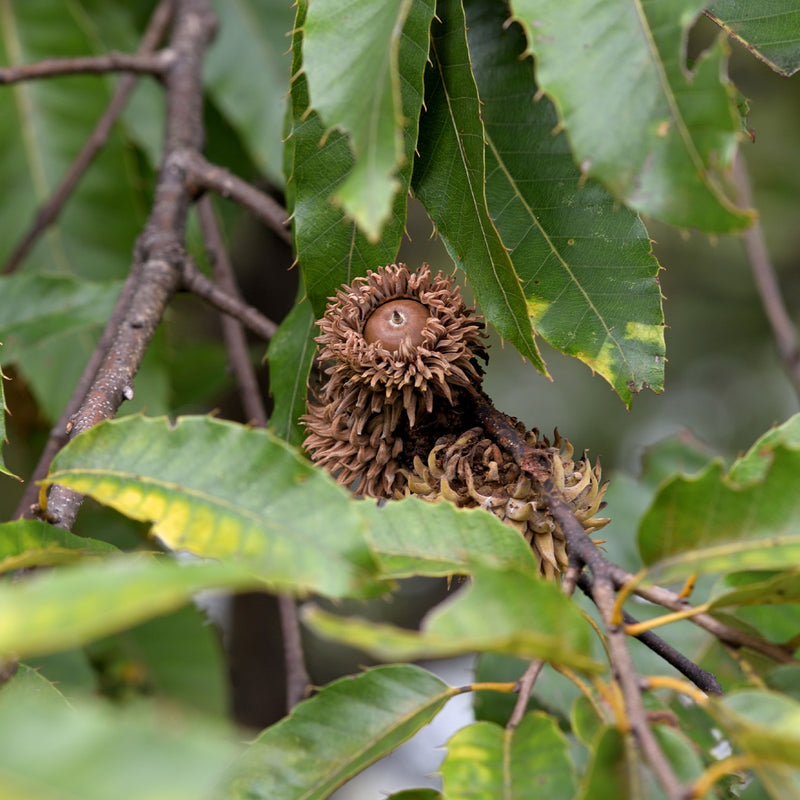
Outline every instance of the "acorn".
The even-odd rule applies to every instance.
[[[568,563],[565,537],[536,487],[508,453],[487,436],[481,427],[474,427],[459,435],[450,434],[440,437],[424,462],[417,456],[412,470],[406,473],[405,494],[416,495],[433,502],[446,500],[460,507],[482,507],[518,530],[531,545],[543,576],[551,580],[564,571]],[[518,426],[527,443],[545,452],[551,464],[551,473],[556,487],[586,531],[591,534],[611,521],[596,514],[602,508],[606,485],[601,484],[600,464],[591,465],[585,452],[576,463],[572,445],[555,431],[553,444],[537,430],[525,431],[523,426]]]
[[[325,366],[326,382],[308,405],[308,412],[301,420],[309,432],[304,445],[314,461],[331,471],[339,482],[350,487],[356,495],[389,498],[403,491],[415,455],[427,453],[441,431],[461,426],[462,394],[479,390],[483,372],[478,360],[488,361],[484,340],[485,322],[463,303],[459,290],[440,271],[435,277],[426,263],[414,274],[403,263],[385,266],[343,286],[329,302],[324,317],[317,323],[322,333],[315,339],[321,347],[318,357]]]

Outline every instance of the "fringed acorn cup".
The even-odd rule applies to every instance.
[[[485,324],[464,304],[459,291],[440,271],[434,278],[427,263],[414,275],[402,264],[385,266],[341,288],[329,303],[325,315],[318,323],[322,333],[316,340],[321,347],[318,360],[329,363],[325,371],[328,378],[316,401],[310,402],[303,421],[309,433],[305,445],[313,460],[330,470],[339,482],[352,488],[356,495],[391,498],[404,488],[406,479],[400,467],[409,467],[428,438],[426,454],[439,434],[457,421],[463,391],[480,386],[482,371],[477,359],[488,360],[483,342]],[[439,418],[443,427],[434,435],[430,432]]]
[[[568,564],[565,537],[536,487],[515,462],[511,456],[485,435],[483,428],[477,427],[462,434],[442,436],[431,451],[426,463],[415,458],[414,471],[407,476],[409,492],[432,501],[444,499],[460,507],[482,507],[519,531],[531,545],[542,575],[551,579],[563,572]],[[599,462],[592,467],[585,453],[577,464],[573,459],[573,446],[555,432],[553,447],[546,437],[540,439],[538,430],[526,431],[520,424],[519,432],[530,445],[543,450],[549,455],[554,484],[588,534],[607,524],[611,520],[595,516],[602,506],[606,487],[602,484]]]
[[[447,500],[461,507],[483,507],[520,531],[531,544],[543,575],[553,579],[567,567],[567,557],[564,536],[542,498],[508,453],[504,451],[477,426],[473,401],[481,389],[483,371],[478,360],[487,361],[483,320],[464,304],[459,292],[441,272],[434,277],[426,263],[415,275],[402,264],[383,267],[339,290],[320,321],[319,354],[327,378],[302,420],[309,433],[304,445],[313,459],[359,496],[394,498],[412,494],[431,501]],[[519,425],[518,430],[528,443],[547,452],[555,484],[587,532],[593,532],[610,521],[595,515],[604,506],[599,463],[592,466],[585,455],[575,463],[572,446],[556,434],[554,444]]]

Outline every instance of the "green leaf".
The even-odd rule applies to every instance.
[[[509,256],[489,214],[485,191],[484,132],[480,114],[480,102],[470,66],[463,10],[458,0],[439,0],[431,33],[431,61],[425,76],[425,101],[413,178],[414,191],[425,207],[455,264],[464,270],[483,312],[502,337],[508,340],[543,373],[546,369],[533,338],[525,297]]]
[[[90,282],[71,277],[22,272],[15,275],[0,277],[0,339],[5,345],[2,356],[4,363],[15,362],[30,384],[39,404],[51,419],[58,418],[94,347],[104,324],[112,313],[121,286],[119,282]]]
[[[281,324],[270,342],[268,351],[270,388],[274,401],[274,408],[269,421],[269,428],[279,437],[296,446],[300,446],[305,438],[305,429],[298,424],[299,417],[305,412],[308,379],[316,348],[314,336],[317,332],[310,303],[306,300],[298,301]]]
[[[657,561],[651,565],[648,571],[648,579],[663,583],[680,580],[694,574],[704,574],[721,573],[742,570],[776,570],[786,566],[800,563],[800,535],[745,539],[728,543],[695,548]]]
[[[489,210],[520,278],[533,328],[555,348],[582,361],[604,377],[629,406],[633,395],[644,387],[661,392],[665,359],[664,326],[660,289],[656,277],[659,266],[652,254],[649,236],[635,213],[620,204],[595,181],[583,181],[564,134],[552,135],[558,124],[555,109],[546,96],[537,100],[532,59],[525,58],[526,40],[519,25],[508,25],[505,4],[473,0],[466,4],[470,56],[482,104],[481,110],[486,136],[486,192]]]
[[[781,425],[772,428],[760,437],[743,458],[737,459],[732,466],[728,477],[734,482],[742,485],[764,481],[774,458],[773,452],[774,448],[781,445],[795,450],[800,450],[800,414],[796,414]]]
[[[588,699],[586,695],[581,694],[573,702],[569,719],[572,730],[579,741],[590,747],[605,721],[596,705]]]
[[[715,0],[706,12],[729,34],[772,69],[786,76],[790,76],[800,70],[800,11],[795,0],[760,0],[756,11],[750,4],[741,0]]]
[[[734,89],[725,76],[727,49],[721,38],[688,71],[685,63],[687,30],[705,4],[698,0],[677,0],[667,3],[632,4],[626,0],[591,0],[585,3],[565,3],[558,0],[513,0],[513,13],[526,29],[529,45],[536,57],[538,82],[555,103],[568,133],[576,159],[585,173],[603,182],[615,196],[642,213],[680,227],[695,227],[708,232],[734,232],[752,223],[753,213],[735,207],[727,182],[740,128]]]
[[[174,706],[165,711],[144,703],[123,707],[85,698],[71,698],[69,705],[57,690],[32,671],[23,668],[0,693],[0,733],[5,744],[0,751],[0,793],[3,797],[30,800],[107,800],[112,797],[122,800],[151,800],[158,797],[173,800],[199,800],[211,797],[211,791],[238,750],[227,730],[205,719],[182,713]]]
[[[592,761],[575,800],[594,800],[598,798],[624,798],[628,800],[666,800],[666,795],[635,747],[618,728],[608,727],[601,730],[594,742]],[[701,774],[703,768],[694,745],[679,732],[663,726],[653,728],[654,733],[677,778],[687,786]],[[713,800],[717,796],[710,792],[703,796],[703,800]]]
[[[36,566],[52,565],[77,560],[88,555],[107,555],[113,552],[117,552],[117,548],[105,542],[76,535],[62,528],[37,520],[17,520],[0,524],[0,573]]]
[[[732,692],[723,698],[709,698],[708,710],[716,720],[724,735],[731,739],[736,746],[753,759],[752,768],[771,798],[775,800],[797,796],[800,789],[800,703],[781,693],[756,690],[740,690]]]
[[[156,696],[223,718],[228,712],[228,676],[218,628],[210,624],[207,616],[191,604],[170,613],[157,616],[138,625],[92,643],[86,648],[102,692],[106,696],[123,701],[144,696]]]
[[[288,33],[292,30],[293,18],[291,4],[276,0],[214,0],[213,5],[220,22],[219,32],[204,62],[204,79],[210,95],[240,136],[253,160],[276,186],[282,185],[282,128],[291,63],[288,53],[289,44]],[[255,84],[253,76],[259,76]]]
[[[493,651],[530,658],[541,658],[588,672],[600,671],[603,667],[592,658],[592,632],[588,623],[574,604],[553,584],[545,582],[533,572],[511,569],[494,569],[475,565],[473,580],[431,611],[424,619],[420,631],[413,631],[386,624],[373,623],[362,619],[337,617],[312,606],[303,610],[304,619],[317,634],[361,649],[383,660],[410,660],[445,657],[478,651]]]
[[[774,760],[800,767],[800,703],[780,693],[751,689],[733,691],[723,698],[709,698],[709,711],[738,746],[751,755],[768,760]]]
[[[688,431],[681,431],[646,447],[642,455],[642,468],[641,481],[654,493],[662,483],[671,478],[677,473],[688,475],[702,471],[719,454]]]
[[[716,582],[711,592],[711,609],[716,608],[747,605],[770,605],[800,602],[800,570],[794,569],[784,572],[744,572],[725,575]],[[784,565],[793,563],[784,559]]]
[[[0,264],[6,259],[30,225],[40,204],[52,194],[110,100],[112,82],[101,76],[72,76],[49,80],[20,82],[0,91],[0,185],[7,187],[0,215]],[[134,241],[144,220],[136,166],[118,130],[113,132],[70,198],[61,215],[27,257],[31,268],[77,274],[97,280],[126,274]],[[47,58],[81,56],[93,53],[96,42],[87,35],[87,21],[78,4],[48,3],[45,8],[35,3],[4,3],[0,8],[0,64],[19,65]]]
[[[486,564],[492,566],[536,570],[536,563],[530,547],[520,534],[493,515],[479,509],[458,509],[448,502],[430,504],[415,497],[379,506],[370,501],[363,501],[358,507],[368,524],[368,534],[373,552],[378,560],[382,575],[397,579],[416,575],[437,576],[470,573],[476,564]]]
[[[787,695],[796,701],[800,701],[800,664],[796,663],[780,664],[770,671],[764,676],[767,688]]]
[[[798,436],[800,417],[796,416],[782,426],[767,433],[725,474],[721,462],[715,461],[698,474],[689,477],[676,476],[662,485],[651,506],[642,519],[639,531],[639,546],[645,564],[684,553],[688,559],[701,548],[720,547],[718,553],[724,560],[728,554],[734,559],[721,562],[722,569],[768,569],[783,566],[776,561],[795,552],[800,540],[795,532],[800,518],[800,497],[796,491],[798,471],[800,467],[800,443]],[[787,549],[781,554],[767,546],[767,537],[773,546],[782,546]],[[709,567],[707,560],[713,553],[704,553],[701,568]],[[734,555],[739,551],[751,554],[740,559]]]
[[[617,728],[607,727],[600,732],[596,738],[592,750],[592,760],[575,800],[593,800],[597,798],[625,798],[625,800],[639,800],[643,797],[640,792],[636,792],[631,772],[628,767],[624,735]]]
[[[495,800],[502,797],[506,800],[537,800],[542,797],[551,800],[572,800],[575,790],[575,768],[569,756],[569,743],[550,716],[539,713],[529,713],[514,730],[508,730],[490,722],[478,722],[461,729],[448,742],[448,751],[441,768],[445,796],[454,800]]]
[[[412,4],[411,0],[381,0],[368,3],[353,2],[343,3],[339,0],[313,0],[304,27],[303,60],[313,107],[320,115],[328,129],[335,128],[349,135],[355,158],[353,169],[335,193],[334,200],[341,205],[348,217],[356,221],[369,240],[375,242],[379,240],[384,222],[390,217],[394,200],[402,186],[394,175],[405,160],[403,141],[403,117],[399,65],[400,37]]]
[[[445,800],[444,796],[435,789],[427,788],[421,788],[417,789],[410,789],[388,795],[385,800]]]
[[[407,187],[409,183],[422,95],[422,77],[428,50],[429,24],[433,9],[430,2],[413,2],[401,37],[399,59],[404,121],[405,162],[398,175],[403,188],[395,197],[391,218],[384,228],[381,240],[372,244],[345,213],[329,201],[354,167],[354,159],[346,135],[335,130],[328,133],[318,114],[310,108],[306,75],[303,70],[302,31],[305,24],[307,3],[302,0],[298,4],[293,43],[294,52],[286,150],[287,202],[292,215],[295,251],[302,268],[307,295],[317,318],[323,315],[327,299],[344,283],[350,283],[355,277],[392,262],[396,256],[405,227]]]
[[[8,690],[0,694],[0,704],[4,703],[12,696],[20,701],[23,699],[47,704],[51,707],[69,707],[70,703],[57,686],[46,678],[37,670],[25,664],[20,664],[16,672],[8,685]]]
[[[200,556],[244,562],[252,573],[275,587],[302,593],[312,591],[333,596],[372,594],[379,589],[372,577],[375,567],[365,541],[364,526],[346,491],[270,432],[205,417],[182,417],[172,426],[163,418],[136,417],[104,422],[81,435],[64,448],[53,461],[48,483],[60,483],[110,506],[132,518],[153,523],[153,534],[173,550],[188,550]]]
[[[448,699],[459,693],[425,670],[412,665],[378,666],[359,675],[345,677],[326,686],[313,697],[298,704],[288,716],[262,733],[232,770],[230,798],[282,800],[322,800],[348,779],[382,756],[392,751],[432,719]]]
[[[155,616],[172,611],[188,603],[194,594],[207,588],[252,588],[261,582],[241,566],[211,562],[180,565],[171,559],[156,559],[150,556],[124,556],[120,555],[44,572],[36,572],[14,582],[0,585],[0,654],[23,657],[59,651],[79,646],[105,635],[121,630]]]

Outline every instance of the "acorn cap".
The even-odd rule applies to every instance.
[[[321,347],[318,357],[326,366],[327,380],[302,421],[309,432],[305,445],[313,460],[330,470],[340,482],[351,487],[359,496],[392,497],[406,482],[400,466],[411,466],[412,454],[403,450],[412,428],[436,417],[437,407],[457,406],[462,390],[480,388],[483,373],[477,359],[487,360],[483,320],[464,304],[459,290],[440,272],[434,277],[426,263],[414,274],[403,264],[392,264],[355,279],[350,286],[344,285],[330,301],[323,318],[317,322],[322,333],[315,339]]]
[[[521,532],[532,547],[542,575],[550,579],[564,571],[568,563],[565,537],[536,487],[508,453],[504,451],[486,435],[482,428],[475,427],[459,435],[450,434],[440,438],[430,452],[426,462],[419,458],[415,459],[413,471],[408,471],[406,494],[414,494],[430,501],[446,500],[460,507],[482,507]],[[550,459],[553,480],[556,487],[586,531],[591,533],[607,524],[610,520],[596,516],[602,506],[606,486],[601,484],[600,464],[591,465],[585,453],[580,461],[574,462],[572,445],[556,433],[553,446],[535,430],[526,432],[519,426],[529,444],[545,451]]]

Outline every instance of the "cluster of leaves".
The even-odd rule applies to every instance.
[[[589,612],[538,578],[533,556],[518,535],[490,515],[409,499],[383,506],[354,500],[294,449],[312,354],[313,321],[337,285],[395,258],[404,229],[408,191],[418,197],[493,326],[543,372],[536,335],[600,373],[627,404],[640,389],[663,387],[663,319],[656,263],[638,213],[714,233],[739,232],[753,217],[733,204],[726,178],[741,126],[732,86],[724,79],[725,41],[720,38],[687,70],[686,31],[704,4],[685,0],[656,4],[482,0],[352,3],[300,0],[294,21],[283,4],[218,4],[222,30],[206,69],[210,148],[219,147],[227,164],[281,181],[281,157],[305,290],[268,349],[276,409],[269,432],[207,417],[129,417],[99,425],[61,450],[46,481],[68,486],[150,528],[159,545],[195,558],[116,549],[106,527],[87,538],[30,519],[0,524],[0,565],[4,573],[44,566],[0,585],[0,653],[23,662],[0,696],[0,728],[5,732],[0,787],[15,797],[324,797],[431,721],[452,696],[476,688],[476,722],[453,735],[442,767],[443,789],[406,791],[397,798],[662,796],[650,772],[630,745],[603,654],[603,637]],[[611,511],[636,503],[645,513],[619,514],[608,536],[640,545],[623,565],[644,583],[682,580],[700,572],[706,612],[779,643],[797,635],[800,419],[794,418],[763,437],[729,468],[682,443],[657,450],[640,484],[611,487]],[[23,376],[44,416],[57,419],[120,288],[157,160],[160,107],[156,87],[144,86],[53,232],[39,243],[23,271],[0,279],[0,326],[4,362]],[[413,631],[305,607],[304,623],[319,633],[394,662],[327,685],[245,748],[224,720],[221,670],[210,632],[186,606],[203,589],[261,589],[307,597],[366,599],[389,593],[400,578],[472,576]],[[679,720],[656,731],[678,777],[689,785],[705,775],[720,737],[757,776],[742,794],[751,798],[800,796],[798,666],[725,650],[719,643],[676,629],[675,637],[732,690],[724,699],[651,693],[653,716]],[[107,97],[99,78],[74,76],[59,83],[22,84],[0,92],[0,153],[9,197],[0,220],[0,255],[6,255],[38,203],[66,167]],[[14,5],[4,9],[0,58],[9,63],[135,47],[140,23],[125,3]],[[137,400],[152,412],[173,411],[206,394],[175,379],[180,359],[159,339],[137,382]],[[513,731],[502,728],[521,660],[541,659],[559,668],[542,675],[529,712]],[[788,46],[760,53],[790,74],[800,35],[800,15],[778,1],[758,24],[778,30]],[[409,660],[481,653],[476,684],[455,689]],[[713,15],[755,47],[778,38],[721,0]],[[106,659],[104,694],[154,694],[158,702],[113,706],[84,696],[96,684],[90,667]],[[293,29],[291,72],[277,67],[286,44],[269,36]],[[289,86],[285,148],[280,152],[279,99]],[[667,668],[645,652],[638,667],[645,678]],[[261,98],[253,99],[252,74],[267,75]],[[203,380],[220,362],[204,354]]]

